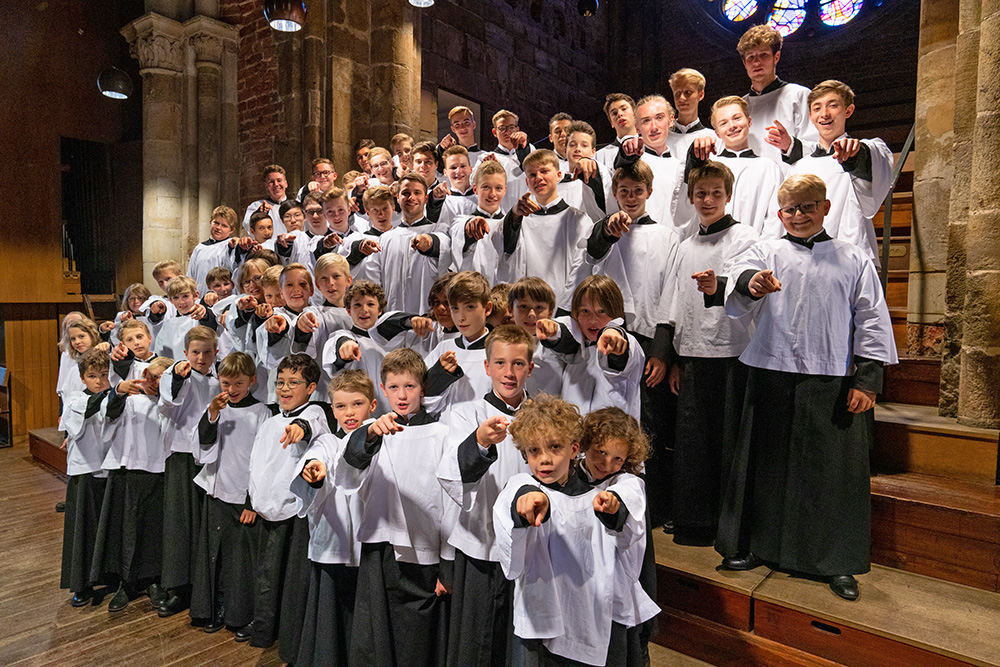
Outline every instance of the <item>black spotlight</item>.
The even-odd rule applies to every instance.
[[[122,70],[113,66],[109,66],[101,71],[98,76],[97,82],[100,92],[107,97],[115,99],[126,99],[131,96],[133,89],[133,85],[130,76]]]
[[[599,4],[599,0],[578,0],[578,11],[580,15],[586,17],[593,16],[597,12]]]
[[[284,32],[294,32],[300,30],[304,25],[306,14],[306,8],[304,0],[265,0],[264,5],[265,18],[273,29]]]

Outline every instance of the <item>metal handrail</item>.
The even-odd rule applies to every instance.
[[[892,201],[896,183],[904,165],[912,149],[915,136],[915,122],[904,144],[898,160],[894,166],[890,187],[883,205],[883,232],[880,275],[880,279],[884,294],[887,287],[889,254],[891,231]]]

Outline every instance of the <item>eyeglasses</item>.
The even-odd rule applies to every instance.
[[[306,381],[302,380],[278,380],[275,385],[278,389],[284,388],[288,388],[292,389],[300,385],[306,384]]]
[[[781,214],[787,217],[793,217],[797,211],[801,211],[804,214],[810,214],[816,212],[819,206],[825,200],[817,200],[804,202],[796,205],[783,207],[778,209]]]
[[[518,128],[518,125],[515,124],[513,125],[496,126],[496,130],[500,133],[506,133],[504,134],[516,132]]]
[[[322,171],[315,171],[314,170],[313,175],[317,177],[322,177],[329,176],[334,173],[332,170],[324,170]]]
[[[322,208],[316,208],[312,209],[305,209],[305,214],[315,216],[322,215]]]

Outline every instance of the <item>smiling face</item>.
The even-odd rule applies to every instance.
[[[230,225],[228,220],[221,216],[217,217],[212,219],[210,223],[210,235],[213,240],[218,241],[222,241],[230,237],[234,229]]]
[[[335,418],[342,429],[349,433],[357,429],[371,414],[376,409],[377,401],[369,400],[364,393],[341,390],[333,392],[332,407]]]
[[[382,391],[388,400],[391,410],[400,416],[409,416],[419,411],[424,393],[421,380],[409,372],[397,373],[386,373],[386,378],[381,385]]]
[[[549,138],[553,145],[555,152],[562,157],[567,157],[567,148],[568,130],[572,123],[570,120],[557,120],[550,123],[550,133]]]
[[[129,295],[126,305],[130,312],[134,315],[141,315],[141,307],[145,301],[144,297],[137,295]]]
[[[436,293],[431,295],[430,299],[431,311],[436,321],[445,329],[451,329],[455,327],[446,293],[443,288]]]
[[[548,203],[557,196],[557,186],[563,175],[558,167],[547,162],[533,162],[528,165],[525,170],[526,181],[529,189],[539,204],[544,205]]]
[[[269,198],[275,202],[279,202],[284,199],[287,188],[287,181],[285,175],[278,172],[271,172],[265,176],[265,185]]]
[[[743,57],[743,63],[754,90],[760,92],[776,78],[776,66],[780,58],[780,52],[773,53],[770,46],[763,45],[747,51]]]
[[[87,390],[95,394],[102,392],[110,387],[110,383],[107,369],[102,369],[89,368],[82,376],[82,380]]]
[[[638,131],[646,145],[653,149],[658,155],[663,153],[666,148],[668,133],[674,121],[673,113],[663,101],[658,99],[654,99],[637,108],[638,126]]]
[[[445,161],[445,174],[452,188],[460,192],[465,192],[469,187],[471,169],[467,155],[449,155]]]
[[[203,374],[207,374],[211,369],[216,357],[218,351],[215,344],[210,341],[200,340],[192,340],[185,349],[185,356],[193,369]]]
[[[323,214],[330,229],[341,234],[348,232],[350,211],[346,197],[339,197],[325,201],[322,205]]]
[[[567,148],[567,156],[571,171],[582,158],[593,158],[595,154],[595,147],[593,138],[587,132],[574,132],[568,136],[566,144]]]
[[[321,162],[313,167],[312,177],[320,186],[319,190],[324,191],[328,190],[332,187],[337,176],[332,164],[328,162]]]
[[[368,160],[368,155],[370,151],[370,147],[361,147],[356,153],[356,161],[359,167],[362,172],[369,172],[370,166]]]
[[[585,454],[585,465],[593,478],[598,481],[620,471],[628,456],[628,445],[620,438],[613,437],[600,444],[592,444]]]
[[[583,295],[580,301],[578,311],[574,317],[578,325],[589,342],[596,342],[601,331],[613,318],[606,313],[604,307],[595,301],[593,303],[589,295]]]
[[[468,113],[457,113],[451,118],[450,125],[451,129],[458,139],[459,143],[464,146],[469,146],[475,143],[474,132],[476,123]]]
[[[187,315],[193,310],[198,298],[198,292],[185,292],[169,297],[171,303],[181,315]]]
[[[798,238],[808,238],[820,232],[823,228],[823,221],[831,206],[830,200],[820,200],[816,193],[803,192],[799,193],[789,194],[779,198],[779,208],[778,215],[787,233]],[[783,208],[801,205],[809,208],[815,206],[815,210],[805,213],[800,209],[789,215],[782,211]]]
[[[491,379],[494,391],[506,404],[518,408],[524,396],[524,386],[534,367],[533,362],[529,361],[527,346],[523,344],[513,344],[502,341],[494,341],[487,353],[487,358],[484,362],[487,376]]]
[[[500,146],[506,149],[510,150],[514,147],[510,137],[520,129],[517,121],[510,117],[503,117],[498,119],[492,130],[492,134],[496,137]]]
[[[93,344],[90,334],[86,330],[76,327],[71,326],[69,330],[69,341],[70,345],[78,354],[82,354],[91,348]]]
[[[122,341],[129,350],[132,351],[136,358],[140,360],[146,360],[150,355],[150,348],[151,342],[150,335],[144,330],[140,328],[128,328],[122,336]]]
[[[536,325],[538,320],[551,318],[552,313],[547,302],[534,300],[529,298],[519,299],[514,301],[513,319],[515,324],[527,330],[532,336],[536,336]]]
[[[488,302],[484,305],[477,301],[462,301],[451,305],[451,318],[461,335],[468,341],[475,341],[486,333],[486,319],[492,311],[492,303]]]
[[[332,265],[320,271],[316,276],[316,286],[323,295],[327,302],[334,305],[341,304],[345,294],[352,281],[350,274],[345,272],[339,267]]]
[[[362,295],[353,297],[349,311],[354,325],[362,329],[367,330],[374,326],[381,313],[378,300],[375,296]]]
[[[720,219],[725,215],[726,204],[730,201],[731,196],[727,195],[723,178],[702,178],[695,183],[693,195],[690,200],[699,217],[700,223],[706,227]]]
[[[636,132],[636,120],[635,111],[632,106],[625,100],[618,100],[610,105],[608,112],[608,117],[619,138],[625,136],[634,135]]]
[[[433,185],[436,179],[436,162],[435,158],[431,153],[421,152],[417,152],[412,155],[413,165],[413,171],[422,177],[429,188]]]
[[[646,204],[652,189],[643,182],[621,177],[613,195],[621,208],[633,221],[646,214]]]
[[[399,165],[404,168],[404,171],[408,170],[410,166],[412,157],[411,153],[412,151],[412,143],[409,141],[403,141],[394,149],[394,154],[398,159]]]
[[[390,185],[394,182],[393,173],[393,164],[391,159],[387,156],[381,153],[370,159],[369,163],[372,173],[379,181],[383,185]]]
[[[845,105],[841,97],[833,91],[816,99],[810,104],[809,113],[810,120],[817,129],[820,137],[820,143],[827,149],[839,137],[845,132],[847,119],[852,115],[855,108],[854,105]]]
[[[427,198],[426,188],[412,180],[404,180],[399,188],[398,201],[402,212],[403,220],[407,223],[416,222],[422,217]]]
[[[745,114],[741,106],[736,104],[732,104],[718,108],[715,113],[715,130],[717,135],[724,143],[727,149],[734,151],[741,151],[748,149],[748,139],[751,120],[749,116]]]
[[[271,218],[267,217],[257,221],[252,230],[252,235],[256,243],[263,243],[272,238],[273,234],[273,222]]]
[[[242,293],[253,297],[259,301],[263,298],[263,292],[261,288],[261,282],[262,274],[254,265],[245,265],[240,277],[241,282],[240,287]]]
[[[317,384],[307,382],[302,376],[301,371],[286,368],[280,371],[277,376],[276,387],[276,395],[281,409],[287,411],[293,410],[305,404],[315,390]]]
[[[528,466],[534,476],[544,484],[565,484],[568,479],[571,465],[579,450],[579,444],[565,442],[565,438],[557,434],[538,434],[532,442],[528,443],[524,450]]]
[[[285,306],[297,312],[301,312],[308,304],[313,292],[313,288],[310,277],[307,271],[298,269],[285,272],[281,279],[281,291]]]
[[[499,210],[501,204],[507,189],[505,174],[488,174],[480,177],[480,181],[478,185],[473,186],[475,192],[477,196],[479,208],[484,212],[492,214]]]
[[[229,377],[220,375],[219,379],[221,390],[229,395],[228,399],[230,403],[237,403],[244,399],[249,393],[250,389],[256,380],[256,376],[251,377],[245,375],[241,375]]]

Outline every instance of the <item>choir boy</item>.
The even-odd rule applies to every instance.
[[[567,142],[569,134],[569,128],[573,121],[572,115],[564,112],[558,112],[549,119],[549,133],[548,137],[552,145],[552,149],[558,156],[560,163],[560,170],[564,172],[570,172],[568,161]]]
[[[461,146],[452,146],[443,153],[442,160],[449,189],[443,203],[439,220],[450,227],[455,218],[472,211],[476,203],[476,195],[471,182],[472,174],[469,155],[465,148]]]
[[[635,111],[636,107],[633,98],[623,93],[612,93],[607,95],[603,110],[616,134],[616,138],[610,143],[600,148],[595,155],[596,160],[610,169],[614,169],[616,159],[623,140],[637,136]]]
[[[503,218],[502,204],[507,188],[507,173],[499,162],[492,160],[482,162],[476,170],[472,185],[476,196],[476,206],[466,214],[457,216],[451,226],[450,232],[453,264],[458,271],[471,270],[479,272],[492,282],[496,272],[498,260],[495,248],[488,237]]]
[[[351,273],[354,279],[371,279],[374,260],[370,259],[373,254],[381,251],[381,236],[392,228],[395,201],[389,188],[381,185],[366,188],[363,197],[363,203],[370,222],[370,227],[364,231],[353,235],[343,241],[348,250],[347,259],[351,268]]]
[[[508,308],[511,283],[495,283],[490,289],[490,299],[492,306],[491,314],[487,317],[487,326],[492,329],[505,324],[511,324],[513,320]]]
[[[243,221],[243,229],[250,234],[250,218],[253,213],[259,210],[269,215],[273,222],[273,230],[278,234],[284,234],[286,230],[280,216],[279,206],[286,198],[286,191],[288,187],[285,169],[279,165],[273,164],[263,167],[262,176],[267,194],[264,199],[256,200],[248,206]]]
[[[412,151],[414,144],[414,140],[410,135],[403,133],[398,133],[390,139],[390,149],[394,167],[400,175],[413,170],[414,166],[412,163]]]
[[[715,137],[715,133],[699,120],[699,103],[704,99],[706,79],[699,71],[689,68],[683,68],[673,73],[669,80],[677,112],[677,116],[670,129],[667,140],[671,153],[679,159],[683,159],[695,138],[702,136]]]
[[[519,116],[508,110],[502,109],[495,113],[492,119],[492,134],[497,138],[498,146],[493,152],[481,155],[480,162],[485,161],[491,154],[504,168],[508,177],[508,187],[503,206],[504,210],[510,210],[514,204],[526,191],[526,185],[524,181],[524,171],[522,167],[523,161],[536,149],[528,141],[527,134],[519,130]]]
[[[281,270],[277,285],[280,289],[280,298],[272,308],[271,314],[256,331],[257,359],[267,370],[266,374],[269,397],[273,395],[271,389],[277,377],[277,366],[291,352],[295,339],[296,325],[299,318],[309,305],[314,291],[312,276],[305,266],[298,264],[291,264],[283,269],[272,267]],[[265,285],[265,295],[273,288]]]
[[[156,355],[152,351],[152,341],[149,329],[144,322],[134,319],[124,320],[119,329],[119,337],[121,341],[111,352],[110,359],[109,380],[112,385],[127,379],[138,379],[142,377],[142,373]]]
[[[218,206],[213,210],[210,225],[210,238],[194,248],[188,263],[188,274],[195,280],[199,293],[204,294],[208,292],[207,275],[210,270],[216,267],[235,269],[239,260],[237,246],[241,239],[231,238],[237,227],[236,211],[227,206]]]
[[[465,106],[455,106],[449,112],[448,117],[452,134],[446,135],[438,145],[438,151],[440,155],[450,147],[458,145],[467,149],[470,165],[476,165],[482,152],[475,138],[476,123],[472,110]]]
[[[520,279],[511,285],[511,289],[508,295],[508,308],[515,324],[525,330],[535,339],[537,321],[551,319],[554,315],[556,306],[554,293],[550,286],[538,277],[529,276]],[[527,381],[526,388],[530,395],[545,393],[557,396],[561,394],[564,364],[557,354],[545,347],[536,345],[533,354],[534,371]]]
[[[217,321],[213,311],[197,302],[199,294],[195,281],[188,276],[179,276],[170,280],[166,287],[170,303],[173,307],[173,315],[169,314],[164,302],[160,301],[153,302],[150,306],[149,322],[152,330],[154,341],[154,352],[159,355],[171,357],[180,355],[186,340],[185,335],[195,327],[203,326],[213,330],[217,329]]]
[[[396,181],[394,170],[393,162],[391,153],[387,149],[380,147],[373,147],[368,154],[368,163],[370,167],[373,178],[371,185],[379,185],[390,186]]]
[[[312,176],[313,180],[301,187],[297,193],[296,200],[301,201],[310,192],[317,191],[321,193],[327,191],[334,186],[337,178],[337,174],[331,159],[321,157],[312,160]]]
[[[611,182],[613,171],[595,160],[596,134],[591,125],[583,121],[573,121],[567,132],[567,148],[568,170],[564,171],[559,186],[559,193],[571,207],[582,210],[593,220],[600,220],[609,212],[614,212],[617,208],[613,199]]]
[[[740,359],[749,369],[733,474],[726,490],[716,545],[728,569],[750,569],[763,560],[781,569],[826,578],[836,594],[851,601],[860,595],[855,576],[870,569],[870,494],[869,471],[870,416],[882,379],[882,363],[897,363],[890,317],[874,265],[861,247],[830,236],[823,228],[831,207],[823,180],[812,174],[790,176],[779,189],[779,214],[787,233],[783,238],[758,242],[729,262],[725,309],[730,317],[752,316],[756,327]]]
[[[270,250],[274,250],[275,246],[274,229],[274,222],[270,215],[261,210],[252,213],[249,220],[250,236],[255,244]]]
[[[355,143],[354,150],[354,156],[359,169],[365,174],[371,174],[371,170],[368,158],[371,150],[376,147],[375,141],[365,138]]]

